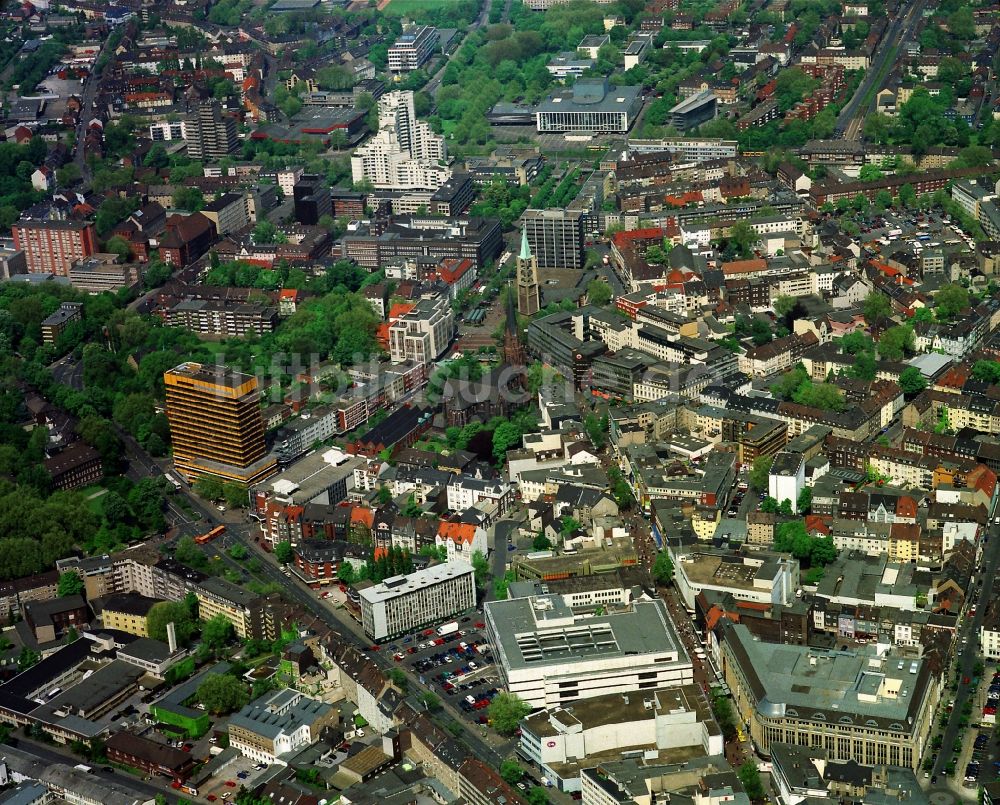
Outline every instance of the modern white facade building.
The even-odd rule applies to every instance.
[[[455,333],[454,314],[448,297],[420,299],[414,308],[396,320],[389,328],[389,343],[391,360],[396,363],[408,361],[424,364],[432,362],[441,356],[447,349]]]
[[[366,635],[374,641],[406,633],[453,616],[475,606],[476,594],[473,567],[464,561],[455,561],[432,566],[408,575],[393,577],[360,592],[362,623]]]
[[[774,458],[768,476],[768,495],[780,503],[786,499],[790,501],[793,512],[797,512],[797,505],[798,497],[805,485],[805,460],[801,454],[788,452],[779,452]]]
[[[419,69],[430,59],[438,45],[439,37],[436,28],[429,26],[419,26],[410,28],[403,32],[392,46],[388,49],[388,68],[391,73],[403,73]]]
[[[175,121],[161,121],[150,124],[149,129],[150,139],[154,142],[167,142],[177,140],[184,140],[187,136],[187,129],[185,120],[179,120]]]
[[[661,600],[638,600],[623,608],[613,609],[602,615],[575,613],[559,595],[539,595],[525,598],[488,602],[485,606],[486,628],[497,657],[497,665],[506,688],[534,708],[548,707],[603,695],[685,685],[693,681],[692,665]]]
[[[983,656],[989,660],[1000,660],[1000,601],[994,600],[989,606],[979,630],[980,650]]]
[[[451,178],[452,170],[446,165],[447,149],[443,137],[435,134],[425,122],[417,120],[414,105],[414,93],[409,91],[393,91],[379,97],[379,130],[363,145],[357,149],[352,157],[352,178],[355,183],[369,180],[376,188],[396,190],[437,190]]]
[[[230,746],[246,757],[260,763],[283,763],[280,758],[289,756],[317,740],[322,727],[337,720],[337,711],[329,704],[309,697],[293,689],[284,689],[264,696],[247,705],[231,716],[228,726]]]

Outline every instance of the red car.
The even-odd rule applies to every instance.
[[[237,786],[236,782],[231,780],[228,780],[225,782],[225,786],[230,787],[235,787]]]
[[[375,652],[379,651],[381,647],[378,645],[371,645],[368,650],[371,652]]]
[[[427,629],[422,632],[422,635],[426,637],[430,636],[434,634],[434,630],[432,629]]]
[[[479,629],[484,629],[486,624],[482,622],[478,622],[474,624],[474,628]]]
[[[206,798],[209,802],[214,802],[218,800],[217,796],[213,794],[209,794]]]
[[[179,789],[181,785],[182,784],[178,781],[175,780],[171,782],[171,787],[175,789]]]
[[[962,682],[963,680],[963,684],[969,684],[970,682],[971,681],[969,676],[964,676]]]

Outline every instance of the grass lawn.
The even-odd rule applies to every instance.
[[[451,0],[390,0],[389,5],[385,9],[385,13],[402,16],[431,9],[435,9],[447,6]]]

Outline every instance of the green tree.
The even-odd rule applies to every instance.
[[[442,704],[440,698],[430,691],[425,691],[418,697],[425,710],[432,713],[440,711],[442,708]]]
[[[202,643],[214,651],[218,651],[235,637],[235,631],[231,622],[220,614],[202,623],[201,636]]]
[[[217,674],[208,674],[206,679],[197,687],[196,696],[199,702],[205,706],[206,710],[216,715],[231,713],[243,707],[249,701],[249,694],[243,682],[234,676],[227,674]]]
[[[748,483],[755,490],[762,491],[768,489],[768,478],[773,460],[773,456],[759,456],[754,459],[748,474]]]
[[[492,441],[494,457],[498,465],[502,465],[505,461],[507,451],[513,447],[521,441],[522,433],[520,428],[512,422],[503,422],[493,431]]]
[[[812,492],[811,487],[804,487],[800,492],[797,499],[796,506],[798,513],[803,514],[811,512]]]
[[[183,647],[188,645],[195,630],[195,619],[187,605],[181,601],[164,601],[153,605],[147,616],[147,630],[149,637],[167,643],[167,625],[173,622],[178,645]]]
[[[204,499],[212,501],[218,500],[222,498],[224,493],[224,487],[223,483],[218,477],[210,475],[202,475],[193,483],[193,489],[198,495]]]
[[[795,308],[798,300],[794,297],[786,295],[780,295],[774,299],[773,306],[775,313],[782,318],[787,318]]]
[[[512,735],[516,730],[521,722],[531,711],[531,707],[515,694],[503,692],[496,695],[488,707],[488,717],[495,730],[502,735]]]
[[[915,338],[911,327],[901,325],[892,327],[883,332],[878,343],[878,350],[881,357],[886,360],[893,361],[901,361],[907,353],[912,353],[915,348]]]
[[[667,585],[673,580],[674,568],[670,555],[666,550],[660,550],[657,555],[652,568],[652,574],[655,581],[662,585]]]
[[[888,298],[882,294],[877,292],[872,292],[866,297],[862,304],[862,310],[866,321],[869,325],[873,325],[883,318],[887,318],[891,311],[891,304]]]
[[[229,554],[232,559],[239,561],[245,560],[250,555],[246,547],[240,544],[234,544],[229,550]]]
[[[916,395],[927,388],[928,382],[922,373],[917,367],[909,366],[901,372],[899,383],[900,387],[906,396],[911,397]]]
[[[612,296],[612,292],[610,286],[604,281],[600,279],[594,279],[589,282],[587,286],[587,293],[588,301],[595,306],[602,307],[610,303]]]
[[[540,532],[534,537],[532,544],[533,551],[543,551],[550,550],[553,546],[550,540],[546,537],[544,533]]]
[[[501,777],[510,785],[516,785],[524,777],[525,772],[518,762],[512,759],[503,760],[499,769]]]
[[[490,569],[486,558],[482,551],[477,550],[473,553],[472,560],[476,584],[480,588],[484,588],[489,580],[490,576]]]
[[[294,552],[290,542],[288,541],[281,541],[274,546],[274,554],[278,562],[283,565],[287,565],[293,561],[294,557]]]
[[[38,663],[41,659],[40,653],[24,645],[18,655],[17,660],[18,671],[24,671]]]
[[[561,518],[560,525],[560,532],[564,539],[571,536],[582,528],[582,523],[578,520],[568,515],[566,515]]]
[[[527,798],[529,805],[549,805],[550,801],[548,791],[544,788],[540,786],[534,786],[528,791]]]
[[[126,261],[129,259],[131,252],[129,244],[124,238],[116,235],[108,240],[105,245],[106,252],[118,255],[121,260]]]
[[[749,759],[740,766],[738,772],[738,776],[748,797],[753,801],[758,802],[763,800],[765,795],[763,786],[756,763],[753,759]]]
[[[958,316],[962,311],[969,307],[970,297],[968,290],[955,283],[946,284],[936,293],[934,298],[936,315],[943,320],[951,320]]]
[[[205,199],[200,189],[193,187],[184,186],[177,189],[173,194],[172,201],[174,208],[194,212],[200,211],[205,205]]]
[[[66,571],[60,575],[58,585],[58,595],[61,597],[82,594],[85,587],[83,579],[76,571]]]
[[[979,381],[994,384],[1000,384],[1000,362],[989,360],[977,360],[972,368],[972,374],[973,378]]]
[[[244,508],[247,504],[247,490],[244,485],[234,482],[225,482],[222,487],[222,496],[225,500],[227,506],[233,509]]]

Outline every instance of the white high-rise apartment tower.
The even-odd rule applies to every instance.
[[[378,101],[379,115],[379,131],[356,151],[352,158],[352,178],[355,183],[367,180],[376,188],[395,190],[436,190],[451,178],[451,169],[446,165],[447,149],[443,137],[435,134],[425,122],[416,119],[414,105],[414,94],[410,91],[395,91],[384,94]]]

